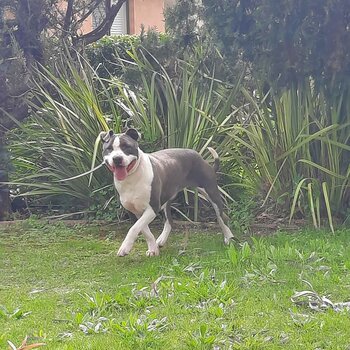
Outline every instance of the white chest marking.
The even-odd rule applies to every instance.
[[[136,215],[141,215],[149,205],[150,201],[151,193],[151,186],[153,178],[153,169],[149,157],[140,150],[139,157],[140,161],[138,166],[136,170],[132,173],[123,181],[119,181],[114,177],[114,183],[117,190],[119,194],[121,203],[125,209],[129,210]]]

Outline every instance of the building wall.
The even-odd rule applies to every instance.
[[[155,29],[160,32],[165,32],[164,17],[164,0],[129,0],[129,34],[140,34],[142,24],[145,28],[145,30],[151,28]]]
[[[80,33],[83,34],[87,33],[91,31],[92,31],[93,24],[92,23],[92,16],[89,16],[82,24],[82,25],[79,30],[80,30]]]
[[[151,28],[155,29],[160,32],[165,32],[164,13],[164,7],[170,6],[174,4],[177,0],[128,0],[128,5],[127,3],[129,17],[127,25],[129,34],[140,34],[142,24],[145,28],[145,30]],[[83,23],[80,29],[80,33],[84,34],[92,31],[93,27],[92,20],[92,16],[89,16]],[[63,0],[61,6],[65,6],[66,1]]]

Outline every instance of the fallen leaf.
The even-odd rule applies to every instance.
[[[39,347],[47,345],[45,343],[41,343],[27,344],[28,337],[27,335],[18,349],[11,341],[8,341],[9,347],[10,345],[10,350],[28,350],[35,349]]]

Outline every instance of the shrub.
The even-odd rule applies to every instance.
[[[252,63],[254,75],[275,84],[282,86],[290,86],[311,76],[317,85],[336,80],[343,81],[348,79],[350,71],[350,46],[342,44],[350,41],[349,21],[350,11],[350,4],[348,0],[306,0],[302,1],[288,0],[239,1],[225,0],[218,1],[208,0],[203,0],[205,24],[213,32],[220,47],[230,60],[242,53],[244,60]]]
[[[350,173],[349,160],[350,149],[349,145],[350,133],[350,98],[349,91],[331,100],[326,98],[324,94],[316,91],[313,87],[312,81],[308,81],[292,89],[285,90],[280,96],[273,93],[269,96],[261,96],[257,103],[246,91],[245,94],[255,109],[250,119],[241,120],[245,127],[238,125],[234,127],[232,137],[243,147],[234,149],[232,153],[256,188],[265,195],[265,204],[268,197],[272,197],[275,202],[286,209],[290,208],[290,219],[297,213],[311,218],[315,227],[320,227],[322,218],[326,216],[333,231],[333,215],[346,220],[348,213],[350,189],[349,177]]]
[[[96,71],[99,77],[103,78],[107,78],[111,76],[121,76],[124,72],[124,65],[120,60],[129,60],[130,58],[128,52],[134,46],[140,45],[140,40],[139,36],[125,35],[118,36],[106,36],[85,48],[85,54],[91,65]]]
[[[114,190],[106,169],[100,169],[93,174],[90,185],[87,176],[68,181],[61,181],[67,178],[86,172],[90,169],[94,142],[99,132],[111,128],[118,131],[121,127],[121,122],[114,97],[111,92],[82,58],[78,56],[76,61],[67,53],[56,61],[55,70],[49,70],[42,67],[38,70],[33,91],[33,98],[30,102],[32,111],[31,117],[25,122],[9,133],[12,162],[15,169],[11,176],[14,185],[22,187],[22,195],[39,197],[47,203],[58,204],[67,211],[78,210],[87,210],[92,203],[99,203],[102,207],[106,201],[114,195]],[[108,198],[104,191],[108,188]],[[98,161],[102,161],[99,152]]]
[[[100,78],[118,77],[122,77],[125,82],[137,82],[137,78],[135,78],[135,70],[133,66],[127,63],[134,61],[129,54],[133,49],[136,50],[143,48],[152,55],[154,55],[163,66],[169,67],[171,63],[175,61],[179,54],[179,49],[172,38],[166,34],[156,32],[150,29],[147,33],[142,32],[140,36],[132,35],[106,36],[100,40],[86,47],[85,50],[86,56],[91,65],[97,72]]]
[[[199,7],[188,7],[200,14],[204,29],[210,31],[215,38],[218,47],[229,62],[242,60],[249,64],[250,72],[256,83],[253,93],[247,93],[251,117],[243,116],[231,135],[241,146],[232,152],[257,190],[267,198],[272,197],[279,208],[289,209],[291,218],[297,212],[303,216],[311,217],[315,226],[319,227],[322,217],[327,217],[331,227],[333,214],[346,220],[349,204],[349,136],[350,113],[349,98],[350,46],[342,44],[350,40],[349,24],[350,4],[347,0],[315,1],[272,0],[256,1],[202,0]],[[189,6],[189,0],[182,0],[178,3]],[[253,94],[259,94],[258,102],[251,98]]]
[[[133,89],[118,78],[101,79],[93,68],[78,55],[75,63],[72,57],[63,55],[57,62],[54,71],[41,67],[35,82],[34,99],[31,118],[11,134],[11,152],[16,170],[12,175],[13,184],[28,189],[23,195],[50,197],[56,203],[65,203],[81,211],[92,210],[100,215],[100,208],[115,195],[111,179],[106,174],[107,169],[100,169],[93,174],[90,187],[88,177],[83,177],[68,181],[63,180],[89,170],[94,156],[93,147],[96,138],[101,130],[113,129],[119,133],[123,124],[132,124],[143,133],[145,150],[153,150],[165,147],[184,147],[196,149],[205,157],[210,156],[206,146],[215,147],[220,156],[225,160],[227,149],[231,148],[230,139],[226,134],[226,129],[230,127],[232,118],[237,111],[234,103],[239,85],[229,88],[223,83],[204,75],[200,60],[196,59],[178,64],[178,79],[174,80],[168,75],[166,70],[151,53],[142,49],[132,48],[129,54],[133,62],[127,63],[137,68],[140,79],[137,89]],[[100,149],[96,154],[97,162],[101,162]]]
[[[136,90],[117,79],[110,80],[110,87],[118,91],[118,104],[123,113],[125,119],[129,119],[132,125],[142,131],[144,148],[148,151],[153,151],[160,148],[190,148],[196,150],[205,157],[210,156],[206,148],[210,145],[215,148],[223,162],[235,166],[234,162],[226,157],[228,150],[234,147],[226,132],[232,125],[233,116],[240,110],[235,106],[241,82],[240,78],[234,86],[228,86],[224,83],[207,75],[209,68],[205,67],[201,58],[201,52],[192,55],[185,61],[179,61],[177,65],[177,79],[170,77],[165,67],[150,53],[142,49],[138,50],[134,49],[130,54],[138,69],[141,83]],[[195,208],[194,219],[198,217],[196,193],[194,204]],[[223,193],[227,199],[231,199],[228,193],[222,189]],[[185,197],[187,202],[187,193]]]

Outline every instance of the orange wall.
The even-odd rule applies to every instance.
[[[146,30],[150,28],[153,28],[160,32],[164,32],[165,30],[164,17],[163,13],[164,9],[164,2],[169,3],[173,2],[169,0],[128,0],[129,24],[128,22],[129,30],[129,34],[139,34],[141,31],[141,25],[143,24]],[[89,16],[83,23],[81,29],[80,27],[80,32],[84,34],[90,32],[92,29],[92,16]],[[62,0],[59,7],[64,8],[66,5],[66,1]]]
[[[82,23],[82,27],[81,25],[80,30],[81,34],[83,34],[88,33],[92,31],[92,17],[91,15]]]
[[[164,0],[129,0],[129,28],[130,34],[139,34],[141,31],[141,25],[144,25],[145,29],[153,28],[160,32],[164,32],[165,30],[163,10],[164,12]]]

